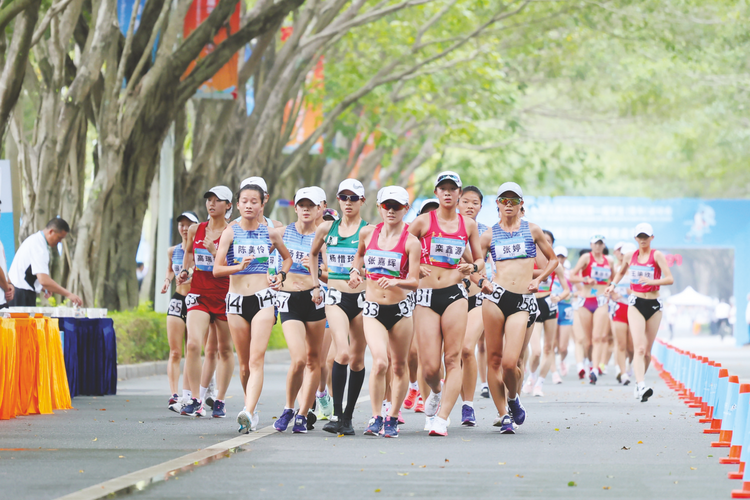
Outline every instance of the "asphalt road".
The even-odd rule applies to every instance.
[[[479,422],[476,428],[460,427],[460,405],[453,412],[447,438],[429,437],[423,430],[424,416],[404,411],[406,421],[397,440],[361,436],[369,416],[369,402],[361,403],[355,413],[356,437],[335,437],[317,428],[306,435],[272,433],[242,447],[242,451],[131,493],[133,498],[203,498],[215,496],[273,498],[296,496],[422,497],[609,498],[729,498],[730,491],[742,483],[726,479],[726,473],[737,468],[717,463],[728,450],[709,448],[714,436],[703,435],[697,420],[653,372],[648,376],[656,395],[645,405],[633,399],[632,387],[619,386],[612,375],[602,377],[596,387],[581,382],[570,373],[562,385],[546,384],[544,398],[524,397],[528,418],[516,435],[500,435],[491,425],[496,411],[489,400],[478,398],[475,405]],[[241,407],[241,390],[235,376],[227,400],[229,419],[201,419],[182,417],[166,410],[167,377],[153,377],[120,382],[118,396],[74,398],[75,410],[56,412],[55,416],[35,416],[0,422],[0,482],[4,498],[54,498],[238,437],[233,416]],[[270,426],[283,407],[284,365],[268,365],[260,410],[260,428]]]

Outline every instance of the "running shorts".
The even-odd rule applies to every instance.
[[[482,306],[483,299],[483,295],[481,292],[473,296],[468,297],[469,304],[468,311],[470,311],[478,307]]]
[[[534,322],[543,323],[548,320],[552,320],[557,319],[558,313],[558,304],[551,301],[551,296],[541,298],[537,298],[537,302],[539,307],[539,314]]]
[[[408,298],[396,304],[382,304],[365,300],[363,311],[363,316],[377,319],[387,330],[391,330],[401,319],[411,317],[413,310],[413,302]]]
[[[422,288],[418,289],[416,295],[416,305],[430,308],[439,315],[443,315],[448,306],[457,301],[466,299],[468,308],[468,297],[465,288],[461,285],[455,284],[442,289]]]
[[[593,314],[600,307],[607,305],[608,301],[607,297],[601,296],[596,297],[578,298],[578,308],[583,307]]]
[[[574,309],[571,303],[564,303],[560,302],[562,303],[558,303],[558,326],[573,326],[573,315]]]
[[[361,313],[364,305],[364,292],[354,293],[349,293],[343,292],[334,288],[330,288],[326,294],[324,304],[331,306],[337,306],[345,312],[349,320],[352,321],[357,315]]]
[[[276,306],[279,312],[282,324],[287,321],[292,320],[300,321],[304,323],[320,321],[326,319],[325,310],[325,292],[321,291],[324,295],[323,299],[319,305],[312,301],[312,295],[313,289],[291,292],[280,291],[276,292]]]
[[[185,299],[185,304],[187,308],[187,312],[194,311],[201,311],[210,315],[210,321],[213,322],[217,320],[223,321],[227,321],[226,312],[225,296],[220,297],[215,294],[208,294],[204,295],[192,293],[188,293]]]
[[[252,295],[245,296],[229,292],[226,298],[226,314],[230,314],[239,315],[249,323],[250,323],[255,316],[260,310],[273,307],[274,305],[274,297],[275,293],[271,288],[266,288]]]
[[[185,304],[186,297],[183,295],[175,292],[171,298],[168,309],[167,314],[169,316],[177,317],[186,322],[187,311],[186,302]]]
[[[634,307],[644,318],[647,321],[656,313],[663,310],[663,304],[661,299],[644,299],[630,294],[628,305]]]
[[[516,313],[525,312],[529,312],[529,319],[536,318],[539,309],[536,299],[533,294],[519,294],[507,291],[497,283],[493,283],[493,293],[484,295],[484,303],[491,302],[495,304],[501,311],[506,318]],[[527,326],[533,324],[532,320]]]
[[[615,303],[614,308],[614,312],[611,316],[613,321],[628,324],[628,305],[620,303]]]

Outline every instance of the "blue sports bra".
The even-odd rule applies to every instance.
[[[304,235],[298,232],[296,228],[296,224],[292,223],[287,226],[284,233],[283,238],[284,243],[290,253],[293,262],[289,272],[295,274],[306,275],[310,275],[309,269],[302,265],[302,261],[305,256],[309,256],[315,233]],[[319,269],[322,269],[322,253],[318,253],[318,261]]]
[[[519,230],[511,233],[507,232],[500,227],[499,222],[492,226],[492,240],[490,248],[490,253],[493,261],[532,258],[536,257],[536,246],[530,231],[528,221],[522,220]]]
[[[243,230],[239,224],[233,224],[232,226],[234,237],[227,253],[227,264],[232,265],[240,263],[245,256],[254,255],[254,260],[243,270],[234,274],[236,275],[265,274],[268,272],[268,263],[272,245],[270,239],[268,227],[261,224],[256,230],[248,231]]]

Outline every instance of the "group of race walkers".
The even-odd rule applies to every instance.
[[[378,224],[367,224],[359,214],[366,200],[363,183],[349,177],[340,183],[337,193],[339,212],[328,207],[325,191],[317,186],[300,188],[293,199],[297,221],[286,226],[263,215],[270,195],[262,177],[245,178],[236,194],[226,186],[212,187],[204,196],[209,218],[204,223],[191,211],[176,218],[182,242],[169,250],[170,265],[161,292],[167,293],[173,279],[177,285],[168,310],[170,410],[186,416],[226,417],[225,395],[233,374],[236,351],[245,404],[236,417],[240,434],[258,429],[258,405],[264,381],[264,358],[273,326],[279,319],[291,359],[286,380],[286,402],[273,426],[279,432],[307,433],[319,419],[328,420],[322,430],[339,435],[354,435],[353,412],[365,380],[365,351],[369,346],[372,362],[368,385],[372,415],[364,435],[398,437],[403,408],[425,414],[425,429],[432,436],[447,436],[451,411],[461,396],[463,426],[475,426],[474,399],[478,377],[482,379],[481,396],[493,399],[498,413],[493,425],[512,435],[527,417],[518,393],[543,396],[543,382],[550,371],[556,384],[566,375],[567,346],[573,334],[579,376],[595,384],[615,350],[620,383],[629,385],[628,359],[635,378],[635,397],[645,402],[653,393],[644,380],[661,317],[659,287],[673,282],[664,254],[651,248],[654,232],[647,222],[636,226],[634,244],[618,244],[609,258],[604,236],[591,237],[591,246],[569,270],[567,248],[554,245],[554,235],[525,219],[523,193],[518,183],[506,182],[497,189],[498,221],[490,228],[476,221],[484,198],[476,186],[463,186],[458,174],[445,170],[434,179],[434,199],[426,200],[410,225],[403,221],[410,208],[409,193],[400,186],[385,186],[377,192]],[[186,346],[182,397],[178,391],[183,342]],[[240,217],[230,221],[235,201]]]

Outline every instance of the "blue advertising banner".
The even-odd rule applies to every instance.
[[[0,242],[4,248],[7,266],[9,267],[12,260],[15,254],[15,240],[13,216],[13,206],[10,164],[9,160],[0,160]]]

